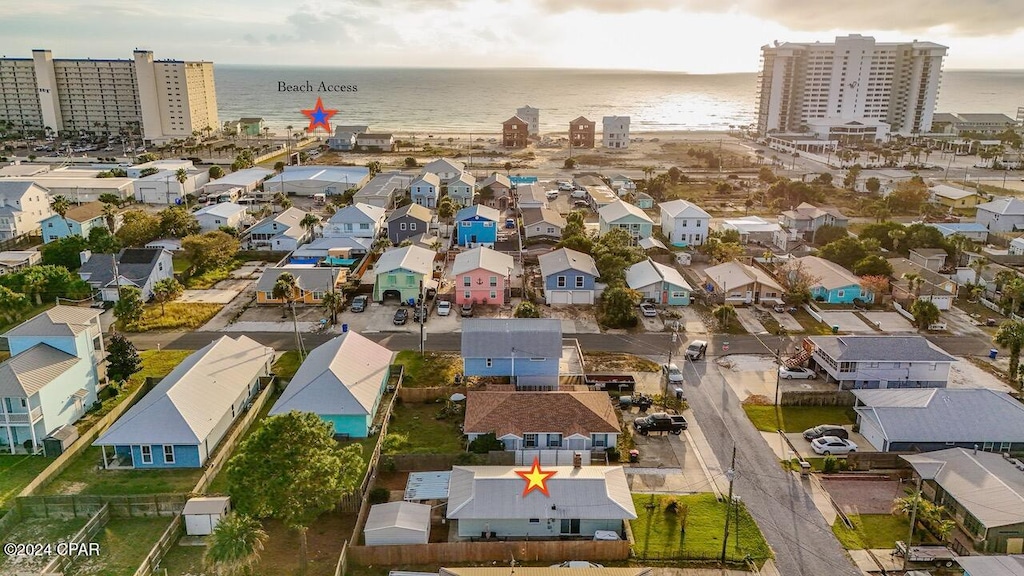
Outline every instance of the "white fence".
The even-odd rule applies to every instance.
[[[573,458],[575,454],[580,454],[582,459],[582,465],[591,465],[591,452],[587,450],[519,450],[515,452],[515,464],[518,466],[530,466],[536,457],[542,466],[573,466]]]

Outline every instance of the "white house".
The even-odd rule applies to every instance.
[[[92,288],[97,298],[106,302],[115,302],[119,300],[119,286],[133,286],[139,289],[143,300],[149,300],[153,295],[153,285],[161,280],[174,277],[171,252],[157,248],[125,248],[116,255],[116,269],[119,279],[115,280],[114,254],[95,254],[85,251],[81,253],[82,265],[77,274]]]
[[[436,208],[440,187],[440,178],[435,173],[425,172],[410,184],[410,191],[412,202],[418,205],[431,209]]]
[[[355,135],[355,146],[357,150],[392,151],[394,147],[395,140],[393,134],[389,133],[363,133]]]
[[[245,207],[234,203],[226,202],[205,206],[194,214],[203,232],[214,231],[226,226],[238,230],[242,229],[253,220]]]
[[[630,139],[630,116],[605,116],[603,119],[603,127],[602,144],[604,148],[619,149],[628,148]]]
[[[770,222],[765,219],[758,216],[747,216],[733,219],[725,219],[720,225],[721,230],[725,231],[730,230],[734,230],[738,232],[741,243],[756,243],[769,244],[774,241],[775,235],[783,230],[777,222]]]
[[[47,189],[32,182],[22,181],[7,181],[0,178],[0,240],[14,238],[39,229],[41,221],[53,215],[50,205],[50,196]]]
[[[865,335],[861,336],[807,336],[804,341],[804,351],[810,350],[810,358],[816,370],[825,372],[827,382],[835,382],[843,389],[876,388],[944,388],[947,384],[951,364],[957,360],[922,337],[889,335],[883,336]]]
[[[977,206],[976,222],[985,225],[990,232],[1011,232],[1024,229],[1024,201],[1014,197],[999,197],[990,202],[984,203]]]
[[[531,136],[539,136],[540,134],[539,124],[540,114],[540,109],[528,105],[516,109],[516,115],[527,123],[528,129],[528,134]]]
[[[203,188],[203,193],[208,196],[213,195],[217,195],[233,189],[240,189],[243,194],[247,194],[256,190],[263,181],[268,177],[274,174],[273,170],[257,167],[253,167],[236,171],[226,175],[221,178],[208,182]]]
[[[264,249],[280,251],[292,251],[309,239],[310,232],[301,226],[301,222],[308,213],[293,207],[280,213],[269,216],[253,226],[247,231],[246,236],[249,245],[257,249]]]
[[[339,209],[323,226],[323,237],[328,238],[342,238],[347,237],[370,238],[376,238],[384,225],[386,211],[384,208],[367,204],[357,203]]]
[[[522,209],[522,216],[526,239],[542,237],[557,239],[561,239],[562,231],[568,222],[558,212],[545,208],[539,208],[537,209]]]
[[[681,246],[702,245],[708,236],[711,216],[703,209],[685,200],[679,199],[659,204],[661,215],[661,225],[662,231],[673,245]]]
[[[548,208],[548,202],[546,192],[541,184],[524,184],[518,186],[517,190],[519,198],[518,205],[521,210]]]

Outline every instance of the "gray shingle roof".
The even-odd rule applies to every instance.
[[[530,319],[526,318],[516,319],[466,318],[462,322],[461,355],[465,358],[508,358],[512,357],[525,358],[533,357],[556,358],[561,357],[562,334],[561,320],[551,318]]]
[[[59,305],[43,312],[17,326],[4,334],[5,337],[14,336],[74,336],[88,329],[102,312],[94,308]]]
[[[540,255],[538,259],[540,265],[542,276],[546,278],[548,276],[569,270],[574,270],[586,273],[596,277],[599,273],[594,260],[591,255],[565,248],[561,248],[545,254]]]
[[[118,261],[118,272],[120,276],[126,279],[141,287],[152,274],[164,250],[157,248],[125,248],[117,255]],[[84,278],[88,275],[87,280],[88,284],[104,287],[112,283],[114,279],[113,262],[114,256],[109,254],[93,254],[89,259],[79,270],[79,274]]]
[[[936,388],[926,400],[916,405],[905,406],[893,405],[905,391],[899,389],[866,391],[874,394],[861,396],[857,390],[853,392],[864,402],[873,401],[880,404],[861,406],[855,409],[861,417],[876,422],[889,442],[916,442],[920,443],[949,442],[1005,442],[1024,443],[1024,406],[1007,394],[986,389],[954,389]],[[920,395],[919,391],[909,391]]]
[[[331,268],[266,268],[257,282],[256,291],[271,292],[280,275],[284,273],[291,273],[295,279],[297,287],[305,292],[321,291],[326,292],[331,291],[334,284],[340,273],[336,270]]]
[[[807,339],[837,361],[854,362],[863,361],[953,362],[957,360],[938,348],[921,336],[866,336],[811,336]]]
[[[79,362],[79,358],[45,344],[40,343],[22,352],[0,364],[0,396],[13,397],[30,397]]]

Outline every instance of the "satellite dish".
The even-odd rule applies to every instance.
[[[455,402],[460,402],[465,400],[467,396],[461,393],[454,393],[454,394],[450,396],[449,400]]]

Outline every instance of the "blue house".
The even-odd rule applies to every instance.
[[[814,256],[807,256],[793,260],[794,269],[800,269],[810,277],[817,279],[810,288],[811,297],[816,301],[832,304],[852,303],[856,300],[867,302],[872,302],[875,295],[862,287],[859,278],[836,263]]]
[[[547,304],[595,304],[595,286],[598,273],[595,261],[590,255],[565,248],[561,248],[540,256],[539,261],[545,288],[545,300]]]
[[[208,460],[237,417],[241,415],[261,388],[261,380],[269,375],[276,351],[241,334],[237,339],[223,336],[187,357],[97,439],[92,445],[102,447],[104,468],[112,469],[199,468]]]
[[[87,239],[93,228],[108,228],[104,212],[104,204],[99,202],[93,202],[74,206],[67,210],[64,217],[56,214],[43,219],[40,223],[44,243],[49,243],[62,238],[77,235]]]
[[[559,381],[559,366],[562,353],[562,336],[561,321],[553,318],[516,319],[466,318],[462,322],[461,354],[464,364],[464,375],[472,376],[509,377],[518,388],[525,387],[547,389],[557,389]]]
[[[5,334],[13,357],[0,364],[0,452],[21,453],[34,453],[42,448],[42,440],[59,428],[76,422],[95,401],[105,373],[103,362],[105,355],[99,318],[101,311],[85,307],[56,306],[19,325]]]
[[[335,434],[339,436],[361,438],[367,437],[387,384],[392,356],[391,351],[355,332],[347,331],[311,351],[271,410],[270,415],[283,414],[293,411],[314,413],[333,426]]]
[[[474,205],[461,209],[456,213],[455,222],[456,228],[455,232],[457,245],[470,248],[481,246],[492,248],[497,240],[498,224],[502,216],[499,211],[484,205]]]

